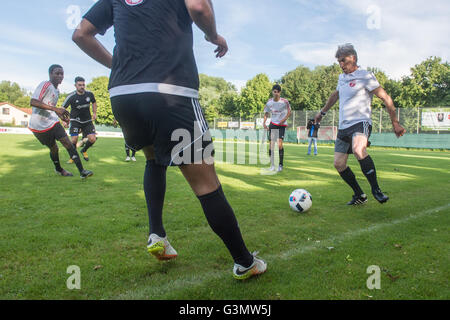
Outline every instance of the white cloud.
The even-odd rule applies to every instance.
[[[450,32],[449,14],[450,10],[450,3],[446,0],[431,0],[426,3],[418,0],[403,0],[395,1],[381,0],[377,1],[367,0],[338,0],[338,4],[346,10],[349,21],[353,19],[363,21],[370,18],[367,9],[371,6],[378,6],[380,10],[380,29],[369,30],[366,24],[362,24],[358,30],[351,30],[347,33],[330,33],[330,42],[300,42],[287,45],[281,49],[281,53],[287,54],[300,63],[309,64],[329,64],[335,62],[334,55],[338,45],[347,42],[353,43],[357,49],[361,65],[378,67],[385,71],[388,75],[397,79],[410,73],[410,68],[419,63],[430,56],[439,56],[445,60],[449,60],[450,44],[447,37]],[[328,30],[333,30],[333,25],[327,25]]]

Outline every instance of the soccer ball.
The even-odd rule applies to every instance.
[[[297,212],[303,213],[309,210],[312,205],[312,198],[311,194],[307,191],[303,189],[297,189],[292,192],[289,198],[289,204],[292,209]]]

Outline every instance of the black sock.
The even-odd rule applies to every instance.
[[[283,166],[284,158],[284,148],[280,149],[279,150],[279,163],[282,167]]]
[[[125,147],[125,151],[128,158],[130,155],[130,150],[126,144]]]
[[[134,150],[132,150],[132,157],[135,157],[136,151]]]
[[[344,171],[339,173],[342,178],[353,190],[356,196],[357,195],[358,196],[364,193],[360,187],[358,183],[354,174],[350,168],[351,167],[347,167]]]
[[[369,156],[368,156],[364,159],[359,161],[363,174],[365,175],[371,186],[372,190],[378,190],[379,188],[379,184],[378,186],[376,171],[374,163],[371,157]]]
[[[72,145],[70,149],[67,149],[68,152],[71,159],[73,160],[79,171],[81,173],[84,169],[81,162],[79,155],[75,147]]]
[[[167,167],[163,166],[157,165],[154,160],[147,161],[144,177],[144,189],[147,205],[149,220],[150,234],[154,233],[161,237],[165,237],[166,233],[163,226],[162,217],[164,200],[166,189],[166,173]]]
[[[253,257],[246,247],[239,228],[235,215],[224,194],[221,186],[217,190],[209,194],[197,197],[200,201],[208,222],[213,231],[220,237],[228,249],[235,262],[245,267],[249,267],[253,262]]]
[[[81,152],[85,152],[94,144],[92,143],[88,140],[85,144],[85,145],[81,151]]]
[[[60,164],[59,157],[59,152],[56,152],[56,154],[53,154],[51,151],[50,153],[50,157],[53,163],[54,163],[55,169],[59,172],[61,172],[63,169]]]

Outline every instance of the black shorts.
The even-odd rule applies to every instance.
[[[71,121],[70,124],[69,132],[70,136],[77,136],[82,132],[83,134],[83,138],[89,136],[87,135],[96,134],[95,127],[92,121],[85,123],[80,123],[76,121]]]
[[[369,140],[371,133],[372,129],[372,125],[370,125],[368,121],[364,121],[356,124],[346,129],[338,130],[337,137],[335,144],[335,152],[351,154],[353,153],[352,146],[353,145],[352,141],[354,136],[359,135],[363,135],[367,137],[367,140]],[[370,142],[368,142],[368,147],[370,146]]]
[[[40,141],[42,145],[45,145],[51,148],[54,146],[57,140],[61,140],[62,138],[67,137],[67,134],[65,130],[60,123],[56,123],[53,127],[53,128],[47,131],[43,132],[33,132],[36,138]]]
[[[161,165],[178,165],[207,162],[211,161],[214,154],[214,149],[209,128],[197,99],[180,96],[158,93],[139,93],[133,94],[116,96],[111,98],[111,103],[113,112],[122,129],[126,144],[136,151],[148,146],[154,146],[156,164]]]
[[[271,141],[272,139],[272,137],[278,137],[277,140],[279,139],[284,140],[286,127],[284,126],[279,126],[272,123],[270,123],[269,127],[268,136],[268,140]]]

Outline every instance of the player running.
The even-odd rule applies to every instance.
[[[269,154],[271,163],[270,171],[275,171],[274,158],[274,150],[275,142],[278,142],[279,160],[278,172],[283,171],[284,153],[283,142],[287,125],[287,120],[291,114],[291,110],[289,102],[287,99],[281,98],[281,86],[277,84],[272,87],[272,98],[267,103],[264,109],[264,129],[269,131],[268,134],[268,138],[270,142]],[[271,122],[268,128],[266,122],[271,113]]]
[[[199,78],[193,51],[193,39],[192,22],[194,21],[205,34],[205,39],[216,45],[216,57],[223,57],[228,51],[226,40],[217,33],[213,8],[210,0],[169,1],[165,0],[100,0],[90,9],[73,35],[73,39],[84,52],[111,70],[109,88],[113,112],[122,129],[127,145],[136,150],[143,149],[147,162],[144,178],[144,188],[149,213],[150,231],[147,249],[160,260],[174,259],[178,254],[168,241],[162,222],[162,211],[166,187],[166,168],[170,165],[178,165],[200,202],[208,222],[212,229],[223,241],[234,260],[233,276],[238,279],[245,279],[266,271],[266,263],[247,250],[234,213],[224,194],[213,164],[211,135],[198,101]],[[114,24],[116,43],[113,57],[94,36],[104,33]],[[182,138],[178,139],[177,135],[184,135],[188,143],[181,149],[177,149]],[[201,158],[199,163],[192,163],[192,156]]]
[[[56,106],[59,96],[59,92],[58,87],[62,82],[64,78],[64,69],[59,65],[52,65],[49,69],[49,81],[45,81],[40,84],[35,91],[31,99],[30,104],[32,107],[32,114],[29,123],[29,128],[40,142],[45,145],[50,149],[50,157],[54,164],[56,174],[63,176],[73,176],[73,174],[62,168],[59,159],[59,150],[56,141],[60,141],[63,146],[67,149],[70,157],[75,163],[80,173],[81,178],[84,179],[92,175],[92,172],[83,168],[78,154],[75,147],[71,142],[60,122],[60,119],[65,122],[69,122],[69,113],[63,108],[57,108]]]
[[[362,190],[347,162],[349,154],[353,153],[359,162],[362,171],[371,185],[373,195],[377,201],[385,204],[389,199],[381,190],[378,184],[374,162],[367,152],[368,141],[372,131],[371,110],[372,99],[374,94],[384,102],[392,122],[394,131],[397,137],[401,137],[406,131],[399,123],[396,116],[395,107],[391,98],[381,86],[373,73],[360,68],[357,64],[358,59],[356,51],[351,43],[339,46],[335,56],[344,72],[339,77],[337,88],[331,95],[323,109],[315,117],[315,122],[319,123],[328,110],[339,100],[339,128],[335,145],[334,165],[342,178],[354,191],[353,199],[347,205],[359,205],[367,202],[367,196]]]
[[[71,136],[73,145],[77,147],[78,137],[79,133],[83,132],[83,138],[88,138],[81,151],[85,160],[89,162],[87,151],[96,141],[96,136],[95,127],[93,123],[97,117],[97,106],[95,97],[93,93],[85,90],[85,79],[81,77],[75,77],[75,91],[69,94],[63,103],[62,107],[66,109],[70,106],[71,110],[70,115],[70,126],[69,133]],[[92,103],[93,113],[91,117],[90,108]],[[70,158],[69,163],[74,162]]]

